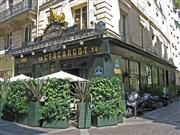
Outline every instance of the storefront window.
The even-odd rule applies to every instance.
[[[34,74],[35,78],[36,78],[50,74],[56,72],[56,69],[55,62],[47,63],[49,62],[45,63],[41,63],[37,64],[34,66],[35,70],[35,76]]]
[[[31,63],[27,62],[29,63],[24,63],[18,64],[17,69],[17,75],[22,74],[26,75],[31,77],[32,76],[31,67]]]
[[[158,68],[154,67],[153,68],[152,76],[153,78],[153,85],[156,86],[158,85]]]
[[[149,86],[152,86],[152,67],[148,65],[146,65],[146,73],[145,71],[147,84]]]
[[[160,68],[159,69],[159,84],[162,85],[163,85],[165,81],[164,80],[164,70]]]
[[[130,90],[133,91],[139,91],[139,63],[135,61],[130,61]]]

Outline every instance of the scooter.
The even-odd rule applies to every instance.
[[[162,95],[163,106],[167,106],[168,104],[169,96],[169,92],[167,88],[163,87],[163,97]]]
[[[154,110],[157,109],[158,104],[159,96],[153,96],[149,93],[145,93],[144,92],[143,97],[145,101],[145,108],[150,108]]]
[[[132,92],[128,97],[126,108],[126,110],[124,116],[128,118],[128,117],[135,116],[136,118],[136,115],[142,114],[144,111],[145,102],[143,98],[139,96],[137,92]]]

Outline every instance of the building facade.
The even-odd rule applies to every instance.
[[[103,76],[107,77],[116,76],[122,78],[125,92],[136,91],[143,91],[147,85],[149,86],[179,84],[180,59],[179,28],[179,17],[174,13],[173,4],[171,0],[166,3],[160,0],[94,0],[43,0],[39,1],[31,0],[25,0],[13,1],[12,8],[14,12],[11,12],[10,0],[3,4],[0,4],[7,10],[1,11],[0,26],[1,31],[0,38],[0,46],[2,51],[0,59],[2,66],[1,71],[11,69],[14,75],[21,74],[25,74],[36,78],[45,75],[62,70],[78,76],[89,78],[96,76]],[[19,3],[23,6],[15,14],[16,8]],[[4,65],[8,62],[9,68]],[[8,18],[5,12],[8,12]],[[10,57],[13,56],[13,61]]]

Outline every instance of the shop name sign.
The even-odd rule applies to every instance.
[[[74,57],[83,56],[90,54],[99,52],[100,51],[100,47],[96,46],[84,46],[82,47],[74,48],[70,49],[62,50],[57,51],[44,54],[43,54],[39,56],[38,55],[37,61],[40,62],[49,61],[59,59],[70,58]]]

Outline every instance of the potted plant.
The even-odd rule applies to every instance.
[[[12,121],[19,122],[25,124],[27,124],[27,111],[28,113],[27,105],[29,101],[29,96],[24,84],[22,80],[16,80],[18,81],[9,82],[8,86],[8,90],[6,96],[6,101],[3,110],[3,119],[9,120]]]
[[[93,99],[92,106],[92,124],[99,127],[104,126],[112,125],[116,125],[117,123],[117,117],[120,113],[121,115],[120,109],[122,109],[121,104],[121,97],[120,84],[118,83],[119,79],[115,77],[111,78],[101,78],[97,77],[92,80],[92,95]]]
[[[29,92],[29,93],[31,96],[31,100],[28,104],[28,125],[33,126],[40,126],[41,110],[41,100],[43,96],[43,92],[42,89],[44,82],[44,80],[42,79],[32,79],[24,81],[24,83]]]
[[[80,101],[78,105],[77,124],[77,127],[80,128],[90,128],[91,126],[91,101],[92,97],[91,92],[91,86],[90,81],[83,80],[85,81],[79,81],[75,83],[74,83],[73,87],[75,92],[72,94]]]
[[[43,91],[45,94],[45,99],[44,104],[42,108],[42,118],[41,116],[42,123],[42,127],[53,128],[67,128],[68,126],[68,119],[70,112],[70,107],[69,109],[70,102],[71,97],[70,99],[69,85],[70,87],[69,81],[68,79],[64,79],[60,80],[56,78],[48,78],[46,81],[45,85],[43,87]]]

